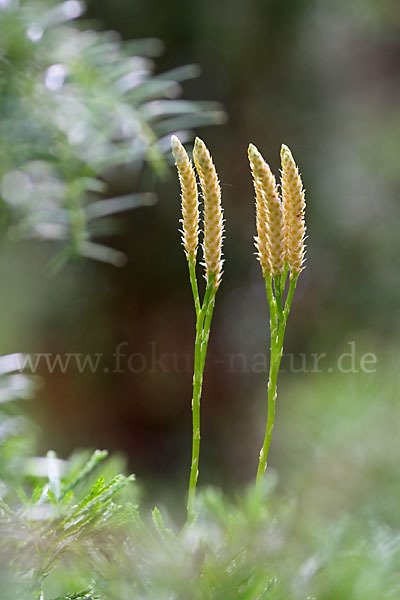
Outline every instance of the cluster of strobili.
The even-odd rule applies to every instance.
[[[289,148],[283,144],[281,148],[281,180],[280,189],[269,166],[255,146],[250,144],[248,154],[254,185],[256,201],[256,223],[257,235],[255,239],[257,254],[265,281],[270,313],[270,362],[268,384],[268,415],[264,440],[260,453],[256,481],[257,489],[261,486],[267,463],[267,459],[275,418],[275,409],[277,394],[277,381],[283,350],[284,335],[292,301],[298,278],[304,266],[305,254],[305,195],[300,175]],[[200,443],[200,403],[205,361],[216,294],[222,278],[222,249],[224,225],[220,186],[217,173],[209,151],[203,141],[196,137],[193,152],[194,167],[184,147],[176,136],[172,136],[171,145],[180,181],[182,218],[182,241],[187,259],[196,313],[196,331],[194,365],[192,410],[193,422],[192,453],[188,501],[188,521],[193,521],[196,516],[194,507],[198,470]],[[202,303],[199,295],[196,271],[196,265],[201,225],[200,208],[196,171],[199,179],[203,202],[202,246],[205,270],[206,288]],[[285,293],[288,276],[289,282],[285,299]]]

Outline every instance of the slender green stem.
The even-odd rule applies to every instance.
[[[290,280],[289,288],[284,311],[286,321],[287,320],[290,310],[297,282],[299,276],[300,275],[296,274]]]
[[[193,387],[192,410],[192,456],[190,474],[187,510],[188,520],[194,520],[194,504],[198,474],[198,467],[200,444],[200,402],[202,385],[201,358],[201,347],[203,324],[203,310],[197,315],[196,330],[194,366]]]
[[[284,266],[284,267],[283,271],[281,275],[280,290],[281,296],[283,297],[285,289],[285,286],[287,278],[289,271],[289,266],[287,262],[286,262]]]
[[[281,322],[283,322],[284,318],[282,302],[281,276],[282,275],[278,275],[274,277],[274,286],[275,294],[277,309],[279,320]]]
[[[198,315],[201,309],[200,304],[200,300],[199,296],[197,280],[196,275],[196,260],[194,256],[188,256],[188,263],[190,279],[191,287],[195,305],[196,315]]]
[[[297,281],[299,275],[295,275],[290,281],[288,293],[284,309],[282,307],[281,288],[279,284],[279,280],[275,280],[275,291],[277,298],[275,299],[273,295],[271,277],[266,277],[266,287],[268,300],[270,308],[270,330],[271,334],[270,361],[268,385],[268,412],[266,429],[264,441],[259,456],[259,461],[256,479],[256,488],[260,489],[266,469],[269,450],[271,442],[275,419],[275,413],[277,394],[277,382],[283,351],[284,334]]]
[[[187,522],[193,522],[196,517],[194,506],[197,482],[199,471],[198,467],[199,463],[200,441],[200,407],[203,378],[207,348],[215,299],[214,277],[211,277],[207,286],[202,306],[197,314],[194,365],[192,410],[192,423],[193,427],[192,444],[192,455],[189,484],[187,511]]]
[[[272,280],[270,275],[266,274],[265,276],[265,280],[267,296],[268,301],[270,309],[270,319],[271,335],[272,333],[272,327],[275,323],[276,319],[276,303],[275,298],[273,293]],[[272,335],[271,340],[272,342]]]
[[[210,332],[211,324],[215,302],[215,298],[216,290],[213,288],[209,298],[207,301],[205,317],[203,331],[203,335],[201,349],[201,369],[203,373],[204,371],[205,363]]]

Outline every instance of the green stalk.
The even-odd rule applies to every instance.
[[[281,286],[281,275],[278,275],[274,276],[274,287],[276,300],[276,304],[278,313],[279,320],[281,323],[284,319],[282,301],[282,296],[283,294]]]
[[[188,257],[188,263],[190,279],[191,287],[195,305],[196,315],[198,316],[200,310],[200,302],[197,282],[196,273],[196,258],[192,255]]]
[[[289,266],[287,262],[285,262],[284,268],[282,273],[281,275],[280,290],[281,296],[283,296],[286,282],[289,271]]]
[[[215,290],[212,284],[210,296],[207,301],[203,331],[203,335],[201,349],[201,369],[204,373],[205,362],[207,351],[208,344],[210,333],[211,324],[215,302],[216,288]]]
[[[198,474],[198,468],[200,444],[200,402],[202,386],[201,357],[201,351],[203,315],[203,310],[197,315],[196,330],[195,348],[194,365],[193,387],[192,410],[192,456],[190,474],[188,498],[187,511],[187,515],[188,521],[192,521],[195,516],[193,508],[194,504]]]
[[[280,285],[279,277],[274,279],[276,299],[274,296],[272,288],[272,280],[270,276],[265,277],[268,302],[270,309],[270,334],[271,338],[270,353],[270,361],[268,385],[268,412],[266,429],[264,441],[259,456],[259,461],[256,479],[256,488],[260,490],[267,465],[267,462],[275,420],[275,413],[277,394],[277,382],[283,351],[284,336],[293,297],[299,275],[295,275],[290,281],[288,293],[285,305],[283,308],[282,289]]]
[[[193,386],[192,411],[192,455],[189,484],[187,511],[187,522],[193,522],[196,517],[194,506],[198,473],[200,445],[200,407],[202,388],[204,369],[212,316],[215,300],[214,277],[211,277],[206,289],[202,307],[198,312],[196,307],[201,305],[198,296],[194,296],[197,315],[196,328]],[[197,281],[195,288],[192,283],[192,289],[197,290]],[[196,298],[199,301],[197,306]]]
[[[290,281],[288,293],[285,305],[284,314],[285,314],[285,318],[286,322],[290,311],[290,310],[293,298],[299,275],[298,274],[293,276],[293,277]]]

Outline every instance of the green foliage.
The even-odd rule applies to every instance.
[[[80,559],[79,569],[91,572],[93,587],[100,598],[114,600],[152,600],[168,598],[204,600],[304,600],[315,597],[324,600],[360,600],[380,598],[387,600],[397,598],[400,583],[399,576],[400,547],[398,534],[389,528],[370,521],[343,517],[330,524],[304,518],[297,512],[295,503],[281,498],[272,490],[266,490],[263,499],[251,488],[234,502],[229,501],[219,492],[213,489],[201,490],[197,500],[199,519],[178,534],[166,526],[158,510],[153,511],[153,521],[140,519],[137,515],[124,527],[123,543],[114,546],[108,559],[104,559],[101,548],[93,546],[91,559]],[[60,574],[58,570],[56,577],[59,586]],[[45,598],[53,597],[45,592]]]
[[[21,480],[21,475],[26,461],[32,454],[35,442],[35,427],[21,411],[16,400],[30,400],[34,395],[38,386],[38,380],[23,373],[16,373],[16,355],[7,355],[0,357],[0,495],[6,495],[10,486],[18,485]]]
[[[75,0],[63,2],[52,0],[11,0],[0,5],[1,62],[0,67],[0,144],[1,214],[4,227],[11,227],[13,237],[25,236],[57,241],[64,247],[52,261],[52,268],[58,269],[72,256],[83,256],[120,265],[126,259],[121,253],[94,241],[97,237],[117,233],[110,216],[140,206],[154,203],[155,197],[147,192],[133,193],[115,198],[105,198],[112,173],[119,166],[140,190],[140,175],[146,162],[158,176],[166,173],[165,154],[171,132],[221,121],[221,110],[215,103],[193,102],[178,99],[183,81],[197,75],[198,71],[194,66],[181,67],[155,76],[152,58],[160,51],[159,41],[149,39],[123,43],[114,32],[97,32],[74,20],[84,12],[84,4]],[[187,138],[190,132],[182,133]]]
[[[46,458],[31,459],[34,463],[37,474],[29,479],[30,484],[18,489],[19,502],[9,493],[9,501],[0,500],[0,529],[1,533],[0,552],[2,567],[18,573],[21,578],[27,582],[27,588],[39,594],[44,581],[51,571],[55,569],[60,561],[92,554],[101,550],[102,554],[112,553],[124,524],[133,519],[136,514],[136,507],[130,502],[125,502],[123,506],[116,503],[115,496],[134,480],[133,476],[117,475],[107,482],[103,476],[98,477],[86,490],[84,485],[101,462],[108,456],[105,451],[95,451],[88,460],[83,454],[79,469],[74,459],[74,469],[70,468],[69,462],[59,460],[53,452],[49,452]],[[40,475],[44,467],[47,472],[46,478]],[[77,596],[76,598],[93,596]]]
[[[74,594],[57,598],[56,600],[100,600],[100,597],[94,594],[94,592],[90,589],[85,591],[84,591]]]
[[[197,520],[181,529],[168,519],[166,511],[155,508],[150,516],[147,510],[138,511],[136,486],[129,485],[133,478],[118,475],[106,452],[76,453],[68,461],[60,460],[52,451],[45,457],[28,457],[26,449],[16,445],[13,450],[21,472],[12,478],[9,468],[3,475],[0,514],[0,595],[3,600],[39,600],[40,595],[45,600],[99,599],[104,600],[159,600],[192,598],[196,600],[303,600],[314,597],[323,600],[395,600],[398,596],[400,585],[400,538],[396,527],[391,527],[373,516],[370,510],[343,511],[336,517],[322,517],[312,504],[306,508],[297,500],[283,496],[277,489],[271,470],[260,493],[252,487],[232,500],[214,488],[200,488],[196,503]],[[0,405],[3,412],[8,404],[22,417],[15,390],[10,395],[13,399]],[[348,424],[348,432],[355,434],[350,423],[358,418],[343,410],[343,418]],[[335,387],[330,394],[341,390],[334,378]],[[26,388],[21,388],[21,397],[27,397]],[[353,393],[360,393],[353,380]],[[342,431],[337,422],[333,431]],[[372,405],[367,398],[367,411]]]

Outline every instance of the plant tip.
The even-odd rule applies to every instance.
[[[288,146],[284,144],[282,144],[281,147],[281,156],[286,158],[289,156],[291,156],[291,152]]]
[[[178,148],[181,144],[180,140],[179,139],[176,135],[172,135],[171,138],[171,146],[173,150]]]
[[[204,260],[206,268],[206,279],[208,283],[213,275],[216,289],[219,285],[222,274],[222,251],[223,233],[224,229],[223,224],[223,213],[221,203],[221,191],[216,169],[209,151],[206,145],[200,138],[196,138],[193,153],[193,157],[197,172],[199,176],[204,202],[204,240],[203,244]]]
[[[254,144],[250,143],[248,147],[248,152],[249,156],[253,155],[259,152],[257,148]]]
[[[204,142],[201,138],[197,137],[195,139],[194,146],[194,150],[201,148],[205,148],[206,146]]]
[[[173,135],[171,141],[172,152],[178,172],[181,190],[182,228],[182,240],[187,258],[191,260],[195,260],[197,251],[198,241],[199,208],[197,186],[194,169],[185,149],[177,136]]]

